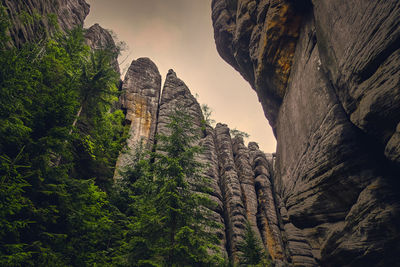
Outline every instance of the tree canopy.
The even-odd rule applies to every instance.
[[[84,44],[83,29],[77,28],[66,34],[56,33],[52,38],[44,39],[36,43],[28,43],[18,48],[10,46],[6,28],[11,25],[2,6],[0,41],[0,222],[0,266],[89,266],[111,262],[114,255],[114,246],[120,247],[113,240],[113,235],[118,234],[111,231],[116,222],[114,217],[116,213],[110,204],[106,192],[111,189],[113,168],[119,151],[123,146],[124,132],[122,112],[110,112],[111,104],[116,98],[118,76],[112,69],[107,51],[92,51]],[[91,166],[104,166],[100,171],[97,167],[78,168],[84,164]],[[82,106],[86,108],[78,113]]]

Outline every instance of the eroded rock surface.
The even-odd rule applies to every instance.
[[[110,32],[103,28],[98,24],[96,23],[86,30],[85,34],[86,42],[93,50],[106,50],[110,52],[112,57],[111,63],[115,71],[120,75],[120,69],[118,61],[119,49],[116,44]]]
[[[279,107],[285,94],[302,18],[296,11],[294,6],[291,2],[283,0],[272,1],[268,0],[240,0],[236,1],[220,0],[212,0],[212,16],[214,28],[214,35],[218,51],[222,57],[237,70],[238,70],[257,92],[265,113],[272,127],[275,128]]]
[[[243,138],[239,137],[235,137],[232,141],[232,145],[234,160],[236,167],[237,172],[240,183],[242,194],[242,198],[246,213],[246,217],[251,226],[252,229],[258,239],[262,241],[260,232],[258,228],[257,221],[258,202],[256,193],[255,188],[254,173],[251,164],[250,159],[249,150],[244,144]]]
[[[288,259],[285,250],[282,239],[279,219],[277,211],[278,206],[276,202],[272,183],[271,182],[273,178],[273,160],[271,155],[270,159],[266,157],[265,153],[261,151],[256,143],[250,141],[249,146],[249,159],[254,175],[255,188],[258,202],[257,213],[258,224],[264,245],[267,249],[273,260],[282,264],[286,263]]]
[[[189,89],[183,81],[177,77],[176,73],[171,69],[170,69],[167,74],[165,82],[163,88],[162,94],[160,102],[159,114],[157,130],[157,133],[168,134],[168,130],[166,127],[169,121],[168,116],[172,114],[175,109],[184,109],[193,119],[193,127],[198,130],[202,129],[203,124],[202,123],[203,117],[201,109],[199,104],[196,99],[191,93]]]
[[[279,208],[278,219],[283,225],[280,230],[289,264],[301,266],[362,266],[391,266],[399,262],[400,252],[399,196],[398,189],[400,140],[399,135],[400,41],[400,3],[396,1],[360,1],[356,0],[288,1],[214,0],[212,5],[215,36],[217,48],[222,57],[245,77],[256,91],[269,121],[273,127],[277,138],[277,147],[274,178],[271,183],[276,204]],[[274,53],[265,52],[263,44],[273,48]],[[285,62],[284,69],[278,62]],[[256,81],[263,78],[265,83]]]
[[[72,29],[77,26],[82,26],[84,21],[90,10],[90,6],[83,0],[28,0],[24,1],[8,0],[1,0],[1,4],[5,7],[11,19],[12,25],[10,32],[12,40],[15,45],[19,46],[28,41],[40,40],[42,38],[53,32],[57,29],[57,25],[64,31]]]
[[[159,106],[159,101],[161,90],[161,76],[156,65],[149,58],[140,58],[132,62],[125,76],[122,87],[122,94],[120,98],[120,102],[123,109],[126,113],[126,121],[129,126],[129,136],[127,140],[127,144],[125,150],[120,155],[117,161],[116,172],[114,178],[119,178],[119,169],[131,164],[132,155],[139,144],[150,149],[154,142],[154,137],[156,132],[157,122],[157,117]]]
[[[234,261],[237,262],[239,256],[238,245],[243,239],[245,233],[246,223],[246,210],[242,198],[242,190],[238,174],[236,170],[233,153],[232,142],[229,129],[227,125],[218,123],[215,129],[220,173],[219,182],[223,197],[226,228],[228,243],[228,249],[230,252]]]
[[[157,97],[156,88],[160,88],[159,74],[154,64],[148,59],[139,59],[132,63],[123,83],[124,94],[121,100],[121,104],[127,111],[127,120],[131,122],[131,134],[128,143],[128,147],[134,147],[142,137],[146,140],[146,144],[159,146],[161,141],[156,139],[155,133],[169,135],[168,125],[170,116],[177,109],[184,109],[192,118],[194,130],[201,137],[194,144],[202,147],[202,152],[197,156],[197,160],[203,164],[203,176],[208,179],[207,185],[211,190],[204,190],[204,185],[198,187],[193,181],[189,180],[194,190],[201,194],[206,194],[215,204],[204,208],[211,221],[221,226],[213,230],[220,240],[220,252],[222,257],[230,257],[234,262],[238,262],[240,254],[238,247],[244,236],[247,222],[249,222],[253,231],[263,245],[271,249],[274,253],[272,257],[279,266],[283,266],[287,260],[280,236],[275,204],[272,194],[272,186],[266,174],[272,175],[272,165],[268,163],[264,153],[260,151],[255,143],[248,149],[244,144],[243,139],[239,138],[231,139],[230,130],[225,124],[217,124],[215,129],[205,123],[203,114],[199,104],[183,81],[171,69],[167,74],[159,102],[154,102]],[[151,120],[151,127],[143,127],[143,123],[132,123],[136,121],[141,122],[146,121],[146,114],[159,114]],[[126,160],[119,160],[119,167],[125,167],[133,156],[128,153],[120,155]],[[143,108],[143,96],[146,96],[146,107],[152,107],[151,112],[143,112],[149,109]],[[260,206],[259,202],[268,203],[269,206]],[[262,186],[258,185],[261,180]]]

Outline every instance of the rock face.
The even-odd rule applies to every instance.
[[[109,31],[106,30],[96,23],[86,30],[85,34],[86,42],[93,50],[105,50],[103,49],[109,50],[112,54],[113,58],[111,63],[114,69],[118,74],[120,71],[118,60],[119,49],[116,45],[114,40]]]
[[[400,201],[397,178],[400,172],[399,166],[400,78],[400,23],[400,3],[396,1],[362,1],[326,0],[320,1],[214,0],[212,4],[216,45],[221,56],[248,80],[257,93],[266,115],[277,137],[277,149],[272,191],[278,211],[278,224],[283,243],[283,255],[287,254],[288,264],[303,266],[357,266],[361,265],[378,266],[392,266],[398,264],[400,255]]]
[[[162,93],[159,110],[159,115],[157,123],[157,133],[164,134],[168,134],[168,130],[166,126],[169,122],[168,116],[178,107],[183,108],[193,119],[193,126],[198,130],[200,130],[202,126],[203,115],[199,104],[186,85],[183,81],[179,79],[174,71],[170,69],[167,74]]]
[[[215,130],[220,173],[219,182],[222,193],[224,205],[224,211],[226,230],[228,240],[228,249],[230,252],[234,261],[238,261],[238,245],[243,239],[245,233],[246,219],[246,211],[242,196],[242,191],[238,174],[236,169],[233,152],[232,142],[228,126],[224,124],[217,124]]]
[[[273,161],[272,154],[268,159],[265,153],[261,151],[256,143],[250,141],[249,146],[249,158],[254,175],[255,188],[257,196],[258,203],[257,218],[262,239],[271,256],[275,261],[277,263],[283,264],[287,262],[287,255],[283,243],[280,229],[281,223],[280,223],[277,209],[280,207],[275,199],[275,194],[272,183],[273,175]]]
[[[114,179],[119,177],[119,172],[120,167],[128,166],[131,162],[132,154],[137,146],[141,143],[149,149],[153,144],[156,131],[158,110],[159,110],[159,101],[161,89],[161,76],[156,65],[149,58],[140,58],[132,62],[125,76],[122,87],[122,94],[120,98],[120,103],[126,114],[126,121],[129,126],[129,136],[127,140],[127,149],[118,157]]]
[[[1,0],[1,4],[5,7],[11,19],[13,27],[10,29],[10,33],[12,40],[15,45],[19,46],[28,41],[33,41],[44,37],[53,32],[57,28],[56,23],[63,31],[71,29],[79,25],[83,25],[84,20],[89,13],[90,7],[84,0],[28,0],[24,1],[8,0]]]
[[[191,93],[189,89],[182,80],[179,79],[173,70],[169,70],[163,88],[162,95],[160,100],[159,113],[157,123],[157,134],[169,135],[169,130],[166,126],[169,122],[169,117],[174,111],[177,108],[185,110],[193,119],[193,129],[200,135],[200,139],[193,145],[200,145],[203,149],[202,153],[197,156],[197,160],[202,163],[205,167],[203,174],[209,181],[208,187],[212,189],[212,193],[202,191],[198,188],[193,189],[202,194],[207,194],[207,196],[215,202],[215,206],[211,207],[206,207],[209,219],[222,226],[225,225],[224,216],[224,206],[222,194],[219,185],[219,180],[218,157],[215,141],[215,135],[214,130],[210,127],[205,127],[203,114],[199,104],[195,97]],[[222,255],[227,255],[226,246],[226,237],[224,226],[220,229],[213,229],[214,233],[220,238],[220,247]]]
[[[208,188],[211,188],[211,192],[194,187],[194,190],[206,195],[216,204],[210,207],[205,207],[210,220],[220,225],[222,228],[212,230],[220,239],[221,256],[230,257],[233,261],[238,262],[240,254],[238,246],[244,238],[247,221],[261,243],[272,252],[271,256],[277,264],[287,262],[283,244],[279,231],[280,223],[278,219],[271,181],[273,173],[272,165],[254,142],[248,149],[244,144],[243,139],[237,137],[232,139],[229,128],[224,124],[217,124],[215,129],[205,123],[203,114],[199,104],[183,81],[179,79],[173,70],[168,71],[159,102],[160,88],[160,76],[155,65],[148,59],[139,59],[133,62],[126,76],[122,87],[124,92],[121,102],[122,107],[126,109],[126,118],[130,125],[131,133],[128,143],[127,150],[132,150],[142,138],[149,147],[156,142],[155,134],[169,134],[167,126],[170,116],[176,108],[184,108],[193,119],[193,126],[201,138],[194,144],[203,147],[201,154],[197,155],[197,160],[204,165],[203,176],[209,180]],[[127,165],[132,157],[129,153],[121,154],[117,165],[120,169]],[[264,203],[260,207],[259,203]]]
[[[212,0],[212,16],[214,28],[214,34],[218,51],[223,58],[237,70],[238,70],[257,92],[261,103],[272,127],[276,128],[276,117],[285,94],[300,27],[302,19],[295,11],[293,6],[288,1],[280,0],[275,1],[263,0],[259,1],[249,0],[230,1],[226,0]],[[304,1],[298,1],[300,6]]]

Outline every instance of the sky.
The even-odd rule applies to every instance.
[[[114,32],[118,40],[127,43],[127,48],[122,54],[119,59],[121,71],[125,73],[133,59],[147,57],[155,62],[164,80],[169,69],[173,69],[179,78],[184,81],[194,95],[198,94],[198,99],[201,104],[207,104],[213,111],[212,118],[218,122],[225,123],[232,129],[236,128],[247,133],[251,136],[247,141],[256,141],[262,150],[267,153],[275,152],[276,146],[276,141],[255,92],[236,70],[222,59],[218,54],[213,36],[213,31],[211,17],[211,0],[86,0],[91,6],[91,11],[85,22],[85,27],[89,27],[95,23],[99,23],[103,28],[110,29]]]

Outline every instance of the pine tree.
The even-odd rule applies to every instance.
[[[239,258],[239,262],[240,266],[271,266],[270,262],[267,255],[262,246],[260,240],[256,236],[249,222],[246,223],[245,235],[243,241],[238,244],[238,250],[240,253]]]
[[[158,144],[156,152],[152,154],[152,159],[142,160],[136,169],[136,173],[142,173],[135,182],[134,191],[139,194],[134,196],[134,212],[132,234],[130,241],[130,263],[135,266],[194,266],[219,264],[222,260],[217,256],[218,250],[216,245],[220,240],[207,229],[216,226],[207,220],[204,206],[210,205],[210,199],[192,191],[196,183],[203,183],[204,179],[200,174],[201,164],[196,161],[195,157],[200,151],[200,147],[193,145],[198,138],[198,134],[192,124],[192,119],[184,109],[177,108],[169,118],[169,123],[166,127],[170,130],[170,135],[161,135],[157,137]]]
[[[54,38],[42,40],[36,44],[26,44],[19,48],[9,46],[6,26],[10,26],[7,13],[0,5],[0,25],[5,27],[0,29],[0,226],[0,266],[92,266],[96,264],[109,265],[113,257],[118,256],[120,243],[124,230],[117,221],[123,215],[109,203],[107,194],[97,186],[98,181],[94,176],[85,174],[81,169],[73,168],[76,158],[76,143],[85,143],[88,134],[77,131],[71,132],[76,115],[84,100],[81,89],[88,86],[88,82],[101,91],[95,97],[104,101],[90,101],[91,115],[90,143],[95,160],[110,166],[115,159],[121,142],[120,137],[121,115],[109,113],[111,96],[115,93],[115,75],[110,72],[111,68],[106,56],[96,62],[95,75],[89,76],[89,80],[82,79],[84,71],[91,70],[91,52],[84,42],[83,29],[76,29],[66,35],[59,33]],[[51,165],[52,154],[62,156],[63,162],[57,166]],[[112,172],[107,179],[112,180]]]

